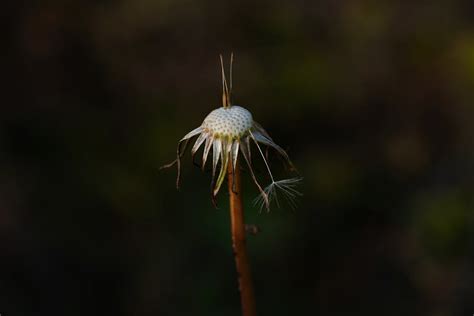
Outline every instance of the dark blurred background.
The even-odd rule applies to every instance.
[[[9,2],[0,5],[4,32],[1,58],[2,96],[0,118],[0,309],[2,316],[44,315],[240,315],[240,304],[230,238],[227,193],[222,190],[217,211],[209,200],[210,175],[194,167],[188,154],[183,162],[181,191],[174,189],[176,170],[158,171],[159,167],[174,158],[177,141],[187,132],[200,125],[206,114],[221,104],[218,54],[234,52],[234,102],[249,109],[275,140],[289,152],[304,179],[297,211],[284,207],[261,213],[251,203],[257,192],[249,180],[245,184],[247,222],[259,225],[263,232],[248,239],[260,315],[468,315],[474,314],[474,143],[473,139],[474,97],[474,4],[473,0],[439,1],[258,1],[177,1],[165,0]],[[281,163],[273,157],[273,169],[278,169]]]

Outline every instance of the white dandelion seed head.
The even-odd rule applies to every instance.
[[[221,64],[223,87],[223,106],[209,113],[200,126],[187,133],[178,143],[175,160],[162,168],[170,167],[176,164],[178,171],[176,184],[179,188],[180,170],[180,161],[191,138],[197,137],[191,151],[193,158],[203,145],[202,158],[202,169],[204,169],[207,161],[211,160],[212,170],[211,194],[214,205],[216,196],[230,168],[233,174],[238,167],[237,163],[239,155],[243,157],[253,181],[260,192],[260,197],[256,203],[269,210],[270,202],[275,201],[278,205],[277,191],[281,192],[291,205],[295,206],[294,199],[300,195],[295,186],[302,180],[297,178],[275,181],[265,155],[260,146],[274,149],[284,158],[291,170],[296,171],[286,151],[276,144],[267,132],[258,123],[254,121],[251,113],[243,107],[232,105],[230,98],[232,90],[232,66],[230,85],[228,86],[225,76],[222,58],[221,55]],[[260,185],[252,166],[251,143],[254,143],[264,163],[271,181],[270,185],[264,188]],[[231,65],[233,60],[231,56]]]
[[[253,119],[251,113],[243,107],[234,105],[227,108],[221,107],[210,112],[201,125],[203,129],[207,130],[212,135],[215,137],[228,137],[234,139],[242,138],[253,126]]]

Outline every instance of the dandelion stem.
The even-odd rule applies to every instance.
[[[228,185],[230,197],[230,209],[231,225],[232,243],[235,259],[240,293],[241,297],[242,315],[245,316],[255,316],[256,314],[255,299],[251,274],[246,247],[245,232],[245,226],[243,212],[241,184],[239,161],[237,161],[234,171],[231,164],[228,165]]]

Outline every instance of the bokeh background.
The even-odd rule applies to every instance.
[[[472,315],[474,311],[474,139],[474,2],[470,0],[394,1],[221,1],[157,0],[10,2],[2,3],[1,14],[5,32],[0,60],[3,85],[0,118],[0,313],[5,316],[48,315],[240,315],[236,276],[230,241],[227,193],[221,192],[217,211],[209,200],[210,175],[194,167],[188,154],[183,162],[181,191],[175,191],[175,170],[158,171],[160,166],[174,159],[176,142],[188,131],[198,126],[207,113],[221,104],[218,55],[234,52],[234,102],[247,108],[281,146],[288,150],[304,179],[299,207],[294,211],[285,206],[262,214],[251,203],[257,192],[250,181],[245,182],[246,221],[258,225],[263,232],[248,239],[259,315]],[[284,171],[277,157],[272,157],[272,169]],[[263,167],[257,163],[258,177],[266,176]]]

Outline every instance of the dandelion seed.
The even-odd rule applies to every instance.
[[[281,192],[281,193],[290,206],[295,209],[297,205],[295,200],[303,194],[297,190],[296,191],[296,186],[299,185],[303,178],[292,178],[290,179],[285,179],[277,181],[273,181],[266,187],[265,187],[264,191],[270,203],[274,201],[279,208],[280,204],[277,191]],[[255,205],[262,209],[266,206],[265,201],[260,194],[254,201],[254,205]]]

